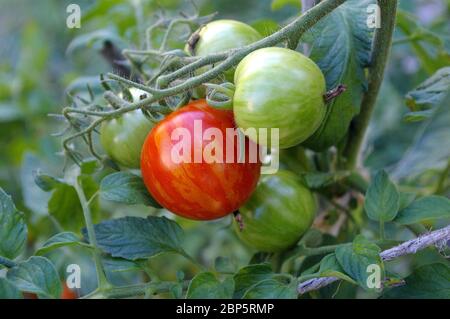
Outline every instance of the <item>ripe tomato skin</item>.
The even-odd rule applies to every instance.
[[[77,293],[73,290],[70,289],[66,284],[67,283],[63,283],[63,291],[61,295],[61,299],[77,299],[78,297]]]
[[[255,188],[260,175],[261,162],[251,163],[248,159],[248,153],[250,140],[246,139],[246,161],[242,163],[232,162],[234,163],[207,163],[203,160],[200,164],[193,162],[194,156],[194,120],[202,120],[202,134],[209,128],[218,128],[222,132],[224,140],[222,142],[225,148],[226,128],[235,128],[232,111],[218,110],[207,105],[205,100],[198,100],[189,104],[174,112],[156,125],[148,136],[144,144],[141,155],[141,169],[144,182],[151,195],[164,207],[175,214],[191,219],[200,220],[208,220],[220,218],[238,209],[249,197]],[[171,157],[172,148],[181,140],[172,141],[171,136],[173,130],[180,127],[185,128],[191,133],[191,161],[178,163],[174,162]],[[198,144],[202,151],[209,142],[204,140]],[[238,146],[235,142],[234,154],[237,154]]]
[[[234,78],[236,88],[233,101],[233,108],[237,125],[244,130],[250,128],[279,128],[279,138],[280,148],[289,148],[302,142],[314,133],[324,119],[326,109],[323,97],[326,92],[325,78],[317,65],[310,59],[298,52],[284,48],[272,47],[257,50],[249,54],[238,64]],[[269,145],[264,141],[257,141],[257,134],[249,133],[250,139],[263,145]]]
[[[62,282],[62,284],[63,290],[61,294],[60,299],[76,299],[78,298],[78,294],[73,290],[69,289],[65,282]],[[24,299],[38,299],[40,298],[36,295],[38,294],[25,292],[23,293]]]
[[[124,167],[133,168],[139,168],[140,162],[140,152],[145,139],[153,126],[153,123],[147,119],[140,109],[123,114],[119,117],[103,122],[100,129],[100,141],[107,154],[116,162]],[[134,101],[139,101],[139,93],[146,93],[137,89],[130,89]]]
[[[285,250],[294,245],[309,228],[313,221],[316,210],[316,202],[313,195],[300,181],[297,176],[289,171],[280,170],[276,174],[270,175],[264,175],[261,179],[255,191],[247,202],[239,209],[244,226],[241,232],[236,221],[234,226],[238,237],[246,244],[260,251],[269,252],[277,252]]]

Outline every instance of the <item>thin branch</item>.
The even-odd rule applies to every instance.
[[[149,97],[134,103],[127,103],[119,98],[114,97],[110,91],[105,92],[105,97],[109,101],[117,101],[119,108],[113,111],[95,112],[88,110],[79,110],[75,111],[74,108],[64,108],[63,114],[71,124],[71,113],[77,113],[99,117],[84,129],[69,137],[63,141],[64,148],[69,155],[73,155],[73,150],[71,150],[68,143],[72,140],[78,137],[84,137],[92,131],[105,120],[120,116],[120,115],[137,109],[143,107],[149,111],[157,111],[152,104],[168,97],[183,93],[214,79],[227,70],[238,64],[245,56],[254,51],[261,48],[274,46],[282,42],[286,41],[294,35],[300,36],[321,19],[347,0],[325,0],[305,13],[283,28],[271,35],[250,45],[226,52],[203,57],[189,61],[191,63],[168,74],[159,76],[156,80],[157,88],[146,86],[118,75],[109,74],[109,77],[117,81],[133,87],[139,88],[151,94]],[[222,61],[222,62],[201,74],[176,83],[177,79],[181,80],[182,77],[190,74],[195,70],[203,66],[216,63]],[[157,24],[153,27],[159,27],[163,25]],[[152,50],[148,46],[146,50]],[[173,82],[177,84],[169,86]]]
[[[365,135],[376,101],[380,89],[392,42],[392,36],[394,31],[397,6],[398,0],[377,0],[381,10],[381,27],[375,33],[368,78],[368,88],[362,99],[360,114],[356,116],[351,125],[349,137],[344,154],[346,161],[346,167],[352,169],[357,165],[358,159]]]
[[[97,242],[90,208],[80,181],[78,177],[73,185],[79,198],[82,209],[88,236],[89,243],[93,246],[94,250],[93,254],[97,277],[97,283],[99,289],[105,289],[111,287],[107,279],[101,258],[101,252]]]
[[[316,5],[317,0],[301,0],[301,9],[302,15]],[[300,37],[298,36],[294,36],[289,39],[288,44],[288,48],[295,50],[298,46],[299,40],[300,42]],[[302,43],[301,47],[304,54],[308,56],[310,52],[310,48],[308,44],[306,43]]]
[[[447,243],[450,239],[450,226],[428,233],[394,247],[383,251],[380,255],[383,261],[389,261],[402,256],[410,254],[414,254],[418,251],[434,245],[441,246],[442,243]],[[334,277],[322,277],[308,280],[300,283],[297,289],[299,294],[303,294],[310,291],[319,289],[332,283],[340,279]]]

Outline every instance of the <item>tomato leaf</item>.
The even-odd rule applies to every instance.
[[[232,277],[227,277],[223,282],[219,281],[213,273],[209,272],[203,272],[196,275],[192,280],[188,288],[186,297],[189,299],[229,299],[233,297],[234,283]]]
[[[373,30],[369,29],[367,22],[367,8],[371,4],[376,2],[372,0],[348,0],[319,22],[306,33],[303,40],[309,43],[311,47],[310,58],[315,61],[325,75],[328,91],[342,84],[347,85],[347,90],[328,104],[325,119],[317,131],[303,144],[314,150],[320,151],[338,143],[345,135],[354,116],[359,113],[362,94],[366,86],[366,81],[363,70],[368,66],[370,56]]]
[[[83,213],[77,192],[73,186],[65,183],[60,183],[52,192],[48,205],[48,212],[52,215],[59,221],[64,228],[70,231],[78,232],[83,227],[84,223]],[[79,176],[86,198],[89,199],[98,191],[98,185],[91,176],[83,175]],[[98,198],[94,198],[90,205],[92,215],[94,222],[99,221],[100,214]]]
[[[44,243],[43,246],[36,251],[35,255],[43,255],[53,250],[61,247],[78,245],[91,248],[90,246],[82,242],[80,237],[74,233],[70,232],[63,232],[57,234],[53,236]]]
[[[152,257],[160,254],[169,252],[182,253],[184,252],[181,246],[184,234],[182,228],[175,222],[164,217],[150,216],[146,218],[132,217],[128,217],[104,221],[94,226],[99,247],[104,251],[114,257],[120,257],[130,260],[134,260]],[[87,238],[87,234],[86,229],[83,229],[84,238]]]
[[[410,44],[416,56],[420,60],[420,64],[427,73],[432,73],[444,66],[449,65],[450,59],[450,55],[447,51],[445,46],[446,46],[443,36],[427,29],[419,23],[420,19],[416,16],[401,9],[397,11],[396,23],[399,29],[405,36],[414,38],[414,41],[410,41]]]
[[[0,278],[0,299],[22,299],[23,297],[22,293],[10,282],[8,280],[4,278]]]
[[[59,298],[61,294],[62,290],[59,276],[53,264],[46,258],[37,256],[33,256],[26,261],[20,263],[16,266],[10,269],[7,274],[7,279],[22,291],[38,294],[40,297],[49,298]]]
[[[370,184],[366,193],[364,205],[365,211],[371,220],[384,222],[393,220],[398,213],[400,202],[400,195],[395,185],[390,180],[388,175],[384,171],[380,171],[375,176]]]
[[[384,279],[384,270],[383,263],[380,256],[381,249],[377,245],[372,243],[360,235],[358,235],[354,240],[352,244],[343,246],[337,248],[335,254],[340,266],[344,269],[345,273],[357,282],[364,289],[368,290],[368,278],[370,274],[368,271],[370,265],[377,265],[380,267],[381,275],[380,281]]]
[[[41,187],[35,183],[35,177],[36,171],[43,167],[45,164],[39,158],[34,155],[30,153],[26,153],[23,158],[21,165],[20,175],[20,179],[22,187],[22,194],[25,206],[36,214],[45,216],[48,212],[47,205],[50,195],[43,191]]]
[[[332,254],[325,256],[320,263],[320,265],[318,273],[318,277],[336,277],[354,284],[357,284],[354,280],[347,275],[346,275],[344,270],[339,263],[337,259],[335,254]]]
[[[268,279],[259,282],[248,289],[244,294],[243,299],[297,299],[298,294],[297,289],[298,284],[296,280],[292,280],[291,282],[287,283],[282,283],[281,281],[274,279]]]
[[[400,195],[399,200],[399,211],[400,211],[407,207],[415,200],[417,195],[415,193],[409,192],[400,192],[399,195]]]
[[[406,104],[412,111],[416,111],[427,110],[436,106],[440,104],[446,96],[450,88],[450,67],[445,67],[440,69],[429,78],[422,83],[412,91],[409,92],[406,96]]]
[[[419,111],[413,112],[409,112],[404,115],[403,118],[404,121],[410,123],[418,122],[423,121],[433,116],[434,110],[430,109],[430,110]]]
[[[235,289],[234,298],[238,299],[242,298],[247,290],[252,286],[256,284],[261,281],[272,278],[274,274],[271,267],[267,262],[262,264],[256,264],[247,266],[240,269],[234,276],[235,285]]]
[[[142,204],[158,208],[162,208],[151,196],[147,190],[142,180],[139,176],[126,172],[117,172],[119,173],[114,173],[107,176],[101,181],[100,188],[102,198],[115,202],[124,203],[129,205]]]
[[[338,171],[336,172],[309,172],[304,174],[303,176],[307,185],[311,189],[319,189],[330,185],[350,175],[350,172],[346,171]]]
[[[423,266],[417,269],[405,279],[406,285],[394,288],[393,288],[386,292],[383,298],[408,299],[450,299],[450,268],[447,264],[441,263],[436,263]]]
[[[102,257],[102,261],[106,271],[113,273],[118,272],[124,272],[140,270],[145,269],[143,268],[147,265],[140,266],[139,262],[135,262],[128,260],[120,258],[116,258],[106,255]],[[146,263],[147,263],[147,260],[141,262]]]
[[[236,270],[236,266],[229,257],[225,257],[220,256],[216,258],[214,263],[214,267],[217,272],[230,273],[234,273]]]
[[[34,172],[33,176],[35,184],[42,190],[46,192],[48,192],[58,187],[59,185],[64,184],[64,181],[58,178],[45,174],[43,174],[39,172]]]
[[[258,19],[260,20],[253,21],[250,25],[256,30],[263,36],[265,37],[270,35],[280,29],[280,28],[279,24],[275,21],[270,19]]]
[[[106,29],[100,29],[91,32],[80,35],[74,38],[69,44],[65,53],[68,55],[74,54],[73,53],[78,50],[88,48],[93,48],[97,50],[101,49],[105,41],[109,41],[122,47],[126,44],[114,31]]]
[[[404,209],[400,211],[395,221],[403,225],[407,225],[421,222],[426,220],[442,218],[450,218],[450,199],[442,196],[428,196],[417,199],[413,202]]]
[[[448,106],[450,101],[450,92],[434,110],[432,115],[427,120],[423,122],[421,127],[418,132],[412,145],[405,153],[393,170],[390,176],[398,180],[403,179],[412,179],[430,169],[441,170],[445,169],[450,155],[450,143],[448,137],[450,134],[450,109]]]
[[[301,1],[295,0],[272,0],[271,6],[271,10],[274,11],[276,11],[282,9],[287,6],[291,6],[297,9],[301,9]]]
[[[10,259],[13,259],[22,253],[25,247],[27,236],[27,227],[24,220],[23,214],[17,210],[10,196],[4,192],[2,188],[0,188],[0,255]]]

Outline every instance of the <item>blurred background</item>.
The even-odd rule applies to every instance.
[[[74,216],[66,214],[68,203],[55,207],[49,207],[48,201],[50,194],[44,192],[34,185],[33,172],[39,169],[57,175],[62,173],[64,162],[61,153],[61,139],[50,135],[58,130],[60,124],[48,113],[59,113],[68,102],[67,93],[73,94],[90,84],[94,90],[99,88],[99,74],[111,71],[111,66],[101,53],[105,39],[119,47],[138,47],[138,31],[136,27],[136,5],[140,3],[142,17],[147,25],[154,21],[156,12],[174,15],[181,11],[192,14],[196,9],[190,1],[172,0],[111,0],[107,1],[75,0],[1,0],[0,8],[0,186],[13,197],[18,208],[26,214],[30,230],[30,242],[33,246],[52,235],[55,226],[48,217],[49,209],[53,210],[65,229],[71,229]],[[387,74],[369,132],[364,158],[365,166],[371,169],[389,167],[398,162],[413,144],[417,134],[423,127],[422,123],[408,123],[403,120],[403,115],[409,111],[405,104],[404,96],[440,68],[450,64],[450,59],[447,53],[450,49],[449,0],[402,0],[400,4],[403,23],[397,29]],[[243,21],[252,25],[264,34],[268,34],[301,13],[300,0],[193,0],[201,15],[217,12],[219,18],[230,18]],[[221,229],[227,228],[227,224],[218,223],[215,227],[202,227],[203,236],[188,236],[189,250],[196,252],[206,261],[216,256],[219,249],[239,262],[247,260],[251,254],[247,249],[236,243],[234,237]],[[81,29],[66,28],[67,7],[71,2],[81,6]],[[99,208],[104,216],[113,217],[125,214],[148,214],[147,208],[140,207],[130,213],[119,207],[111,207],[106,204]],[[158,262],[170,265],[164,269],[169,274],[176,274],[177,264],[162,257]],[[450,125],[447,125],[447,140],[440,140],[440,147],[449,147]],[[416,182],[413,187],[426,187],[426,182]],[[180,42],[171,45],[182,48],[184,44]],[[122,264],[123,268],[132,267],[128,264]],[[84,254],[72,251],[68,254]]]

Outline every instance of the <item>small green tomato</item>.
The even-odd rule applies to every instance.
[[[142,147],[146,137],[153,127],[153,123],[147,119],[140,109],[137,110],[123,114],[119,117],[103,122],[100,129],[100,141],[107,154],[116,162],[124,167],[133,168],[140,168],[140,155]],[[138,89],[131,88],[130,91],[134,101],[139,101],[142,94],[146,93]]]
[[[264,175],[261,179],[256,189],[250,198],[239,210],[242,217],[243,229],[240,230],[237,222],[234,223],[235,229],[238,236],[243,242],[260,251],[269,252],[277,252],[285,250],[296,244],[301,237],[310,227],[313,221],[316,210],[316,201],[313,195],[308,188],[303,185],[296,175],[288,171],[280,171],[272,175]]]
[[[198,31],[192,42],[187,44],[185,49],[189,54],[199,56],[205,56],[210,54],[222,52],[248,45],[261,39],[262,37],[257,31],[247,24],[233,20],[217,20],[207,24],[200,29]],[[234,68],[225,72],[224,74],[227,81],[232,82],[234,75]],[[209,66],[198,69],[197,74],[201,74],[209,70]],[[204,97],[204,88],[197,90],[198,97]]]
[[[258,140],[260,128],[270,129],[279,128],[279,148],[288,148],[300,143],[313,134],[322,122],[326,111],[324,97],[326,90],[325,78],[317,65],[310,59],[298,52],[284,48],[272,47],[257,50],[245,57],[238,65],[235,73],[234,82],[236,88],[233,100],[233,107],[236,123],[252,140],[266,146],[272,146],[269,139]],[[250,128],[256,129],[246,131]]]

